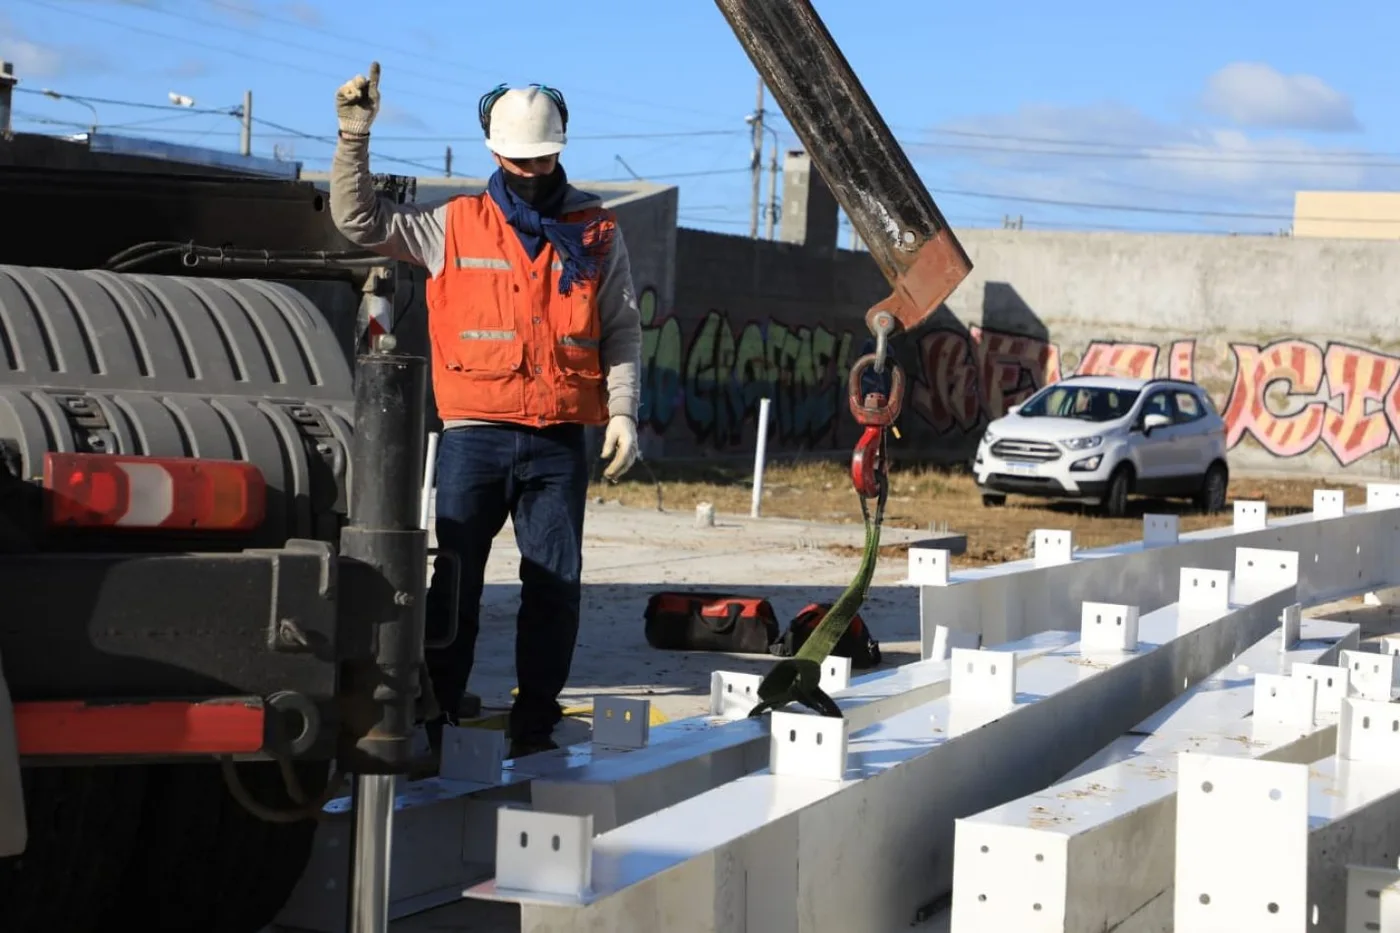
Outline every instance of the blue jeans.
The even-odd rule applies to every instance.
[[[461,561],[460,602],[450,607],[451,569],[445,560],[434,573],[428,596],[427,633],[430,639],[442,637],[455,608],[459,629],[453,646],[425,653],[439,707],[455,716],[473,666],[485,569],[492,542],[510,514],[520,555],[521,602],[517,619],[515,663],[519,691],[509,716],[513,740],[546,738],[563,715],[557,699],[569,675],[579,625],[581,594],[581,543],[588,479],[583,426],[561,425],[542,428],[504,424],[471,426],[444,431],[438,446],[436,532],[439,550],[454,552]]]

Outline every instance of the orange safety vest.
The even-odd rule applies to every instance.
[[[569,296],[560,295],[558,283],[563,263],[549,242],[532,261],[495,201],[486,193],[451,199],[447,211],[443,270],[427,282],[428,328],[432,351],[433,386],[439,415],[444,421],[473,420],[501,421],[543,426],[563,423],[604,424],[608,418],[600,351],[601,326],[597,305],[598,281],[574,281]],[[562,215],[566,222],[598,220],[587,236],[611,238],[616,221],[611,211],[594,208]]]

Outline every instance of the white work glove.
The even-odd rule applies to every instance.
[[[629,415],[613,415],[607,425],[601,456],[604,460],[611,457],[611,462],[604,471],[604,478],[615,484],[632,466],[638,457],[638,437],[636,423]]]
[[[380,67],[379,62],[372,62],[368,78],[360,74],[345,83],[336,91],[336,110],[340,131],[350,135],[367,135],[380,106],[380,94],[379,89]]]

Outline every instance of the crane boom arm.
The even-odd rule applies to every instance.
[[[971,262],[905,154],[809,0],[716,0],[718,7],[798,135],[813,162],[893,288],[893,294],[866,314],[868,324],[879,310],[889,311],[906,331],[934,312],[972,270]]]

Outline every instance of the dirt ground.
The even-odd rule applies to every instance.
[[[968,552],[952,560],[955,567],[967,567],[1027,558],[1027,536],[1037,528],[1072,529],[1078,547],[1093,548],[1140,539],[1143,513],[1179,514],[1182,533],[1229,522],[1229,516],[1197,513],[1187,501],[1133,499],[1129,516],[1118,520],[1099,516],[1083,506],[1012,496],[1003,508],[984,508],[971,474],[923,467],[893,470],[885,523],[891,528],[951,531],[968,535]],[[643,509],[661,507],[670,512],[692,512],[698,502],[712,502],[719,513],[748,515],[752,492],[751,470],[742,466],[654,466],[640,462],[619,485],[594,484],[593,497]],[[828,523],[859,523],[860,507],[845,466],[834,462],[770,463],[765,472],[762,515]],[[1365,503],[1365,485],[1310,480],[1233,478],[1228,493],[1230,499],[1265,499],[1271,517],[1311,510],[1313,490],[1328,486],[1345,489],[1347,505]],[[887,552],[902,553],[904,546],[892,545]],[[833,545],[838,554],[847,548]]]

